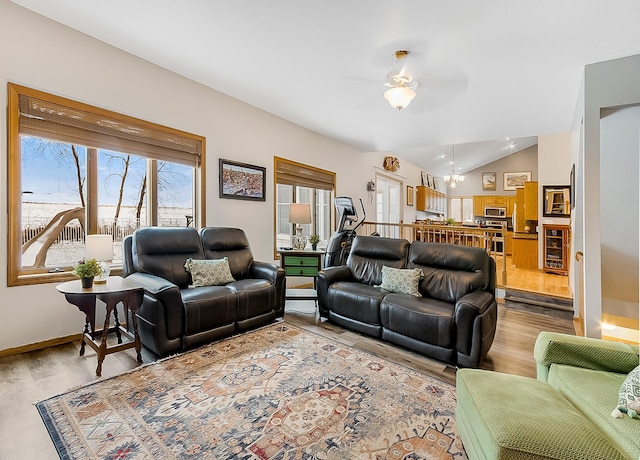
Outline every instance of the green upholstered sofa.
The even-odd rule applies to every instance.
[[[536,340],[534,355],[537,365],[537,379],[475,369],[460,369],[457,374],[457,426],[466,451],[470,459],[528,459],[588,460],[640,459],[640,421],[629,417],[613,418],[610,414],[617,405],[619,390],[626,376],[639,362],[638,347],[621,343],[554,333],[542,332]]]

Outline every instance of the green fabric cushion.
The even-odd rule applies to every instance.
[[[618,395],[618,391],[626,376],[615,372],[599,371],[558,364],[553,364],[550,369],[549,376],[549,384],[556,389],[576,407],[582,412],[582,416],[588,419],[613,440],[619,448],[632,458],[636,459],[640,458],[640,423],[629,418],[617,419],[610,416],[612,408],[616,406]]]
[[[224,285],[235,281],[231,273],[228,258],[226,257],[220,259],[215,259],[199,260],[190,258],[185,262],[185,269],[191,273],[192,281],[192,285],[195,287]]]
[[[478,459],[577,460],[594,459],[609,460],[626,458],[597,427],[590,422],[582,413],[547,383],[529,378],[476,369],[460,369],[457,374],[457,410],[456,423],[465,448],[470,458]]]
[[[534,357],[537,362],[538,379],[546,381],[548,377],[548,367],[552,364],[565,364],[583,368],[623,373],[626,374],[639,364],[638,346],[617,342],[550,332],[540,332],[534,347]]]
[[[628,374],[620,388],[619,393],[618,404],[612,415],[618,419],[624,413],[633,418],[640,419],[640,365]]]
[[[407,269],[399,269],[386,266],[382,266],[382,284],[376,287],[395,293],[408,294],[417,297],[422,297],[418,289],[420,278],[424,275],[421,268]]]

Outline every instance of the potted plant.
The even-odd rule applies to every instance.
[[[82,258],[78,263],[73,269],[72,273],[77,277],[81,278],[83,288],[91,288],[93,284],[94,277],[102,273],[102,269],[100,265],[96,259],[88,259]]]
[[[309,241],[310,242],[312,246],[312,250],[314,250],[314,252],[317,248],[317,244],[318,244],[320,240],[319,235],[315,234],[314,234],[310,236]]]

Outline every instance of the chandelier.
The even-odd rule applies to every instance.
[[[443,176],[445,183],[454,188],[459,184],[463,182],[466,176],[462,175],[455,174],[455,147],[456,146],[452,145],[452,170],[451,175],[447,175]]]

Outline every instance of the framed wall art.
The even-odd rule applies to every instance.
[[[424,186],[428,186],[428,176],[427,172],[423,171],[421,171],[421,185]]]
[[[219,158],[219,194],[220,198],[262,201],[266,201],[265,188],[266,172],[266,168],[262,167]]]
[[[431,174],[427,174],[427,183],[425,185],[429,188],[433,188],[433,176]]]
[[[518,187],[524,186],[524,182],[528,182],[531,181],[531,171],[527,172],[504,172],[504,178],[503,187],[505,191],[514,190]]]
[[[406,189],[406,198],[407,206],[413,206],[414,204],[414,190],[413,186],[407,186]]]
[[[496,191],[496,172],[486,172],[482,173],[482,190],[485,191]]]

